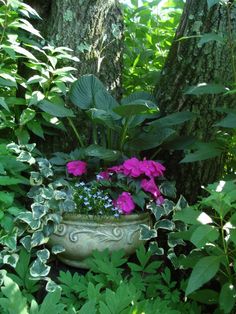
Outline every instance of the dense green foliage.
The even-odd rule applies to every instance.
[[[136,91],[144,90],[151,91],[157,84],[161,70],[163,66],[174,36],[183,9],[184,1],[182,0],[150,0],[152,1],[144,0],[141,6],[139,0],[132,0],[130,5],[124,5],[125,32],[124,69],[123,77],[125,89],[125,94]]]
[[[183,195],[177,202],[166,200],[160,205],[153,203],[148,206],[153,218],[153,228],[142,225],[141,238],[149,241],[148,249],[140,247],[130,261],[120,251],[111,255],[106,251],[94,254],[90,261],[91,270],[84,274],[73,271],[55,273],[56,255],[65,249],[57,245],[50,250],[46,246],[50,235],[63,218],[62,213],[74,205],[62,179],[58,181],[51,178],[56,168],[57,175],[66,162],[81,158],[92,163],[95,168],[122,160],[130,156],[144,157],[150,149],[154,159],[163,143],[174,141],[176,133],[174,127],[191,119],[194,115],[189,112],[174,113],[165,117],[160,117],[153,96],[140,90],[152,90],[157,81],[178,24],[184,1],[161,0],[143,1],[141,8],[136,0],[131,0],[132,6],[125,6],[126,30],[125,34],[124,79],[125,97],[118,103],[95,76],[87,75],[75,80],[72,67],[65,65],[71,58],[69,48],[47,46],[40,34],[30,23],[30,18],[40,18],[34,9],[18,0],[0,0],[0,9],[0,206],[0,312],[4,314],[85,313],[119,314],[162,313],[172,314],[235,313],[236,290],[235,265],[236,226],[235,211],[236,206],[235,181],[229,181],[216,183],[205,188],[207,195],[194,205],[189,207]],[[215,143],[209,146],[190,147],[190,154],[185,157],[185,162],[194,162],[227,153],[229,158],[225,168],[231,179],[235,177],[235,131],[236,111],[218,108],[226,117],[214,125],[219,130]],[[68,154],[56,151],[49,162],[32,142],[37,137],[44,139],[46,134],[57,134],[58,129],[66,131],[64,123],[66,119],[74,131],[80,148]],[[224,86],[209,85],[194,87],[187,92],[195,97],[203,94],[228,93],[234,94],[235,90],[226,91]],[[162,194],[175,199],[175,185],[163,183]],[[75,113],[80,115],[85,122],[79,130],[75,128]],[[226,1],[208,0],[208,8]],[[69,108],[69,100],[75,107]]]

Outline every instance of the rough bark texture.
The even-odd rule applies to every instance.
[[[73,64],[78,68],[77,77],[84,74],[92,73],[98,76],[101,80],[118,99],[121,95],[122,50],[123,46],[122,43],[123,23],[122,14],[117,0],[31,0],[27,2],[36,9],[43,18],[43,22],[38,24],[44,36],[57,46],[66,46],[72,48],[74,53],[81,61],[77,64]],[[121,32],[117,39],[112,30],[115,26]],[[99,65],[99,59],[103,61]],[[85,49],[85,46],[88,47],[89,51]]]
[[[234,81],[234,76],[232,68],[232,56],[235,52],[230,42],[230,34],[236,32],[236,8],[235,4],[231,5],[228,9],[219,5],[215,5],[208,11],[206,0],[187,0],[183,14],[172,46],[165,65],[163,69],[160,81],[156,89],[156,97],[161,110],[166,113],[170,113],[186,110],[199,113],[199,118],[179,128],[179,135],[195,136],[204,142],[209,142],[215,137],[217,130],[212,126],[219,117],[213,109],[217,107],[232,107],[236,105],[235,97],[225,97],[217,95],[204,95],[200,96],[184,95],[184,90],[189,86],[193,86],[199,83],[221,83],[226,84]],[[206,161],[187,164],[177,164],[183,158],[183,154],[179,153],[172,154],[164,157],[168,159],[167,164],[171,176],[176,180],[178,191],[186,196],[190,202],[194,202],[201,191],[201,185],[205,185],[218,179],[222,174],[224,162],[224,156]],[[211,41],[203,45],[199,45],[199,38],[194,37],[185,40],[175,41],[182,37],[201,35],[206,33],[215,33],[222,34],[228,43],[222,45],[216,41]]]
[[[36,28],[39,29],[44,37],[55,46],[63,46],[70,47],[73,51],[74,55],[81,60],[77,63],[71,62],[70,65],[76,67],[78,72],[74,74],[76,78],[84,74],[95,74],[100,79],[113,95],[113,96],[119,100],[122,94],[121,76],[122,72],[123,30],[123,19],[118,0],[48,0],[27,0],[28,4],[35,8],[43,20],[36,23]],[[68,134],[58,131],[55,136],[46,136],[44,141],[37,140],[38,148],[44,153],[48,155],[53,152],[60,151],[68,152],[76,148],[78,144],[69,124],[65,121],[66,127]],[[74,120],[76,126],[81,130],[84,126],[84,122],[78,117]],[[112,30],[117,29],[116,34]]]

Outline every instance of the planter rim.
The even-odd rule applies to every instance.
[[[67,213],[63,215],[63,221],[78,221],[78,220],[82,222],[91,222],[104,223],[109,222],[118,224],[124,222],[130,222],[142,220],[149,218],[150,218],[150,213],[148,212],[140,212],[142,213],[138,213],[127,215],[120,215],[119,217],[107,216],[89,215],[74,213]]]

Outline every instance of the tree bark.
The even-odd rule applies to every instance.
[[[121,87],[122,61],[122,56],[123,46],[122,42],[123,34],[123,19],[118,0],[44,0],[28,0],[27,2],[39,12],[43,19],[41,23],[37,23],[37,26],[41,31],[44,37],[57,46],[65,46],[71,48],[76,56],[80,59],[79,63],[73,64],[77,69],[77,77],[86,74],[96,74],[117,99],[121,98],[122,91]]]
[[[235,81],[235,74],[233,70],[235,63],[234,56],[235,52],[231,36],[236,32],[236,5],[228,2],[228,6],[214,5],[211,9],[207,9],[207,0],[187,0],[185,6],[178,29],[161,75],[160,81],[156,89],[156,96],[160,109],[164,113],[171,113],[181,111],[191,111],[197,113],[199,117],[193,121],[185,124],[177,130],[180,136],[193,136],[205,142],[210,142],[215,138],[218,130],[214,127],[214,123],[220,118],[214,109],[217,107],[232,107],[236,105],[235,97],[214,95],[207,95],[197,96],[184,94],[185,88],[202,83],[220,83],[226,85]],[[178,164],[183,157],[183,153],[178,152],[173,154],[164,155],[167,159],[167,165],[171,177],[177,182],[177,189],[179,193],[184,195],[191,202],[195,202],[201,191],[201,186],[216,181],[223,174],[224,156],[217,158],[205,161],[186,164]],[[226,42],[225,45],[216,41],[210,41],[202,45],[199,42],[200,38],[195,36],[203,35],[207,33],[216,33],[222,35]],[[191,37],[187,39],[176,41],[183,37]]]

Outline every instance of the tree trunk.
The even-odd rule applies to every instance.
[[[77,77],[86,74],[94,74],[99,77],[116,98],[120,98],[122,93],[121,86],[122,62],[122,56],[123,46],[122,42],[123,32],[123,19],[118,0],[48,0],[44,1],[34,0],[28,0],[28,3],[37,10],[44,20],[36,26],[41,30],[44,37],[57,46],[64,46],[72,48],[75,55],[81,59],[79,63],[73,64],[77,69]]]
[[[161,75],[160,82],[156,88],[156,97],[162,113],[171,113],[181,111],[191,111],[199,114],[199,118],[185,124],[178,129],[179,135],[186,136],[193,136],[205,142],[211,142],[215,137],[218,129],[213,126],[219,117],[214,109],[217,107],[232,107],[236,105],[235,97],[216,95],[218,94],[197,96],[184,94],[184,90],[190,86],[196,85],[200,83],[218,83],[226,85],[235,81],[235,74],[233,70],[235,68],[234,57],[235,52],[231,36],[236,32],[236,5],[228,3],[228,6],[214,5],[211,9],[207,9],[207,0],[187,0],[178,29]],[[183,157],[182,153],[178,152],[167,156],[167,164],[170,174],[177,184],[177,190],[187,198],[191,202],[195,202],[201,190],[201,186],[216,181],[223,174],[224,156],[217,158],[205,161],[186,164],[178,164]],[[218,41],[210,41],[201,45],[199,36],[208,33],[216,33],[223,36],[226,42],[223,44]],[[177,39],[190,36],[190,38],[177,41]]]
[[[123,23],[122,14],[119,5],[118,0],[50,0],[43,1],[37,0],[27,0],[28,4],[32,6],[39,14],[42,18],[42,21],[36,21],[36,28],[39,29],[44,37],[55,46],[64,46],[73,49],[73,54],[81,60],[77,63],[71,61],[70,65],[76,67],[77,71],[75,78],[85,74],[95,74],[104,84],[116,99],[120,99],[122,94],[121,75],[122,75],[123,27]],[[68,134],[59,131],[53,136],[46,136],[45,141],[37,140],[38,148],[48,156],[53,152],[60,151],[68,152],[78,147],[77,141],[67,121],[64,121]],[[76,127],[83,128],[84,123],[78,115],[75,120]]]

